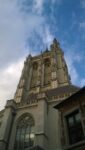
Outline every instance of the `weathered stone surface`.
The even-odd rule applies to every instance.
[[[50,50],[47,49],[39,55],[33,57],[30,55],[26,58],[20,79],[17,88],[14,98],[14,100],[7,101],[6,107],[5,107],[4,111],[0,113],[0,150],[14,150],[15,144],[16,135],[18,124],[17,126],[18,122],[19,118],[20,118],[26,114],[28,114],[33,117],[34,123],[34,133],[35,135],[34,146],[35,147],[26,149],[27,150],[62,150],[61,142],[60,138],[60,119],[58,111],[54,109],[54,106],[57,102],[62,100],[67,97],[74,92],[78,90],[78,88],[71,85],[70,82],[68,71],[64,57],[63,53],[57,40],[54,39],[54,40],[50,49]]]

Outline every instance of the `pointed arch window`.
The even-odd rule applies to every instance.
[[[24,150],[33,146],[34,144],[34,121],[32,117],[33,116],[28,115],[30,114],[26,114],[22,116],[21,116],[19,120],[18,121],[17,126],[16,137],[15,142],[15,146],[14,150]]]
[[[44,85],[46,85],[50,84],[51,78],[51,63],[49,58],[46,58],[44,61]]]
[[[31,81],[31,86],[32,88],[36,86],[37,86],[38,78],[38,63],[36,62],[33,63],[33,68]]]

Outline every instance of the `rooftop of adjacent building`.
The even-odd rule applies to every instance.
[[[85,98],[85,86],[81,88],[80,88],[74,93],[69,97],[67,98],[63,101],[60,101],[59,104],[58,102],[54,108],[58,109],[62,107],[67,104],[67,103],[71,101],[75,101],[76,103],[76,101],[81,99],[79,98],[84,95]]]

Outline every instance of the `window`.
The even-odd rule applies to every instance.
[[[44,61],[44,85],[49,85],[51,80],[51,63],[49,58],[46,58]]]
[[[33,64],[33,68],[31,81],[31,88],[35,87],[36,85],[37,87],[38,75],[38,67],[39,67],[37,62],[34,62]]]
[[[69,140],[69,144],[73,144],[79,141],[83,140],[84,136],[83,130],[81,122],[81,117],[79,111],[80,110],[77,110],[75,111],[66,117],[67,124],[68,130]]]
[[[15,142],[15,146],[14,150],[25,150],[25,149],[33,146],[34,144],[34,120],[33,119],[30,115],[26,114],[24,116],[20,116],[22,117],[18,120],[17,129]]]

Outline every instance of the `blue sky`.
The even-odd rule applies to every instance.
[[[84,66],[85,58],[85,0],[0,0],[0,80],[1,78],[0,85],[0,109],[2,109],[5,104],[6,100],[12,98],[16,89],[19,79],[25,58],[30,52],[33,55],[39,54],[41,51],[45,50],[47,46],[49,47],[52,42],[54,37],[59,41],[62,49],[63,49],[65,57],[68,67],[70,75],[71,75],[72,83],[76,85],[81,87],[85,85],[85,64]]]

